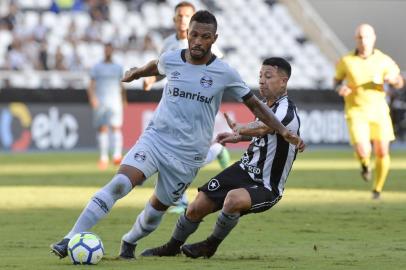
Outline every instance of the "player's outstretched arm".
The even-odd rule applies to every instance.
[[[130,69],[126,71],[124,77],[122,78],[122,82],[130,82],[134,80],[136,80],[142,77],[155,76],[159,75],[158,68],[158,60],[152,60],[145,65],[141,67],[137,68],[137,67],[130,68]]]
[[[301,153],[305,149],[305,145],[302,139],[297,135],[291,132],[277,119],[272,111],[262,102],[255,96],[253,96],[243,102],[247,105],[246,106],[253,112],[253,114],[257,117],[271,129],[269,130],[273,130],[279,134],[287,141],[292,144],[296,145],[296,146]]]

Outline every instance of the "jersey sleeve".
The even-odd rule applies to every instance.
[[[240,102],[241,102],[253,96],[253,94],[249,88],[238,73],[238,72],[233,69],[230,69],[229,75],[230,77],[230,81],[227,85],[225,91],[226,89],[227,94],[229,94],[235,99]]]
[[[158,70],[159,74],[164,75],[166,74],[166,61],[168,53],[169,52],[165,52],[161,54],[158,60]]]
[[[342,58],[337,62],[336,67],[335,77],[334,78],[339,81],[341,81],[345,79],[346,73],[346,68],[344,63],[344,59]]]
[[[385,63],[384,76],[393,77],[398,76],[400,72],[400,68],[399,67],[391,57],[387,56],[386,59]]]

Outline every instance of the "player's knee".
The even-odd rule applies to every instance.
[[[199,213],[199,208],[197,204],[196,203],[192,203],[188,205],[186,212],[186,216],[189,220],[193,221],[197,221],[202,219],[200,211]]]
[[[230,213],[239,212],[241,211],[242,205],[244,205],[244,201],[243,200],[239,194],[239,192],[235,190],[233,190],[228,192],[223,205],[223,208],[226,212]]]

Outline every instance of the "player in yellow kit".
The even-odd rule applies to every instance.
[[[375,157],[375,171],[373,187],[373,198],[378,199],[383,188],[390,167],[389,145],[395,138],[392,123],[389,112],[389,108],[385,98],[384,84],[388,84],[397,89],[403,88],[404,82],[398,66],[389,56],[374,48],[376,37],[373,27],[367,24],[363,24],[357,27],[355,35],[356,43],[356,50],[349,53],[340,59],[336,67],[335,84],[335,88],[339,95],[344,97],[345,105],[345,115],[349,131],[351,144],[353,145],[356,155],[361,164],[361,175],[366,182],[371,179],[370,159],[371,151],[371,141],[373,146]]]

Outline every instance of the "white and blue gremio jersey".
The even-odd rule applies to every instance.
[[[180,49],[187,49],[188,47],[188,40],[186,39],[179,39],[176,37],[176,33],[173,34],[164,39],[162,48],[161,49],[161,54],[165,52]],[[218,47],[214,44],[213,44],[211,49],[212,53],[216,55],[219,58],[223,58],[223,54]]]
[[[95,88],[95,93],[99,101],[101,106],[112,107],[121,106],[122,104],[121,81],[123,70],[121,66],[114,63],[100,62],[91,69],[90,74],[91,79],[95,80],[96,84]]]
[[[143,139],[149,140],[159,148],[172,154],[189,165],[201,166],[207,154],[212,138],[215,117],[219,109],[223,94],[226,91],[240,101],[250,98],[253,94],[243,81],[237,71],[214,55],[208,63],[203,65],[194,65],[187,62],[185,57],[186,49],[166,52],[159,57],[158,67],[159,73],[166,76],[168,81],[164,88],[160,102],[149,125],[143,135]]]

